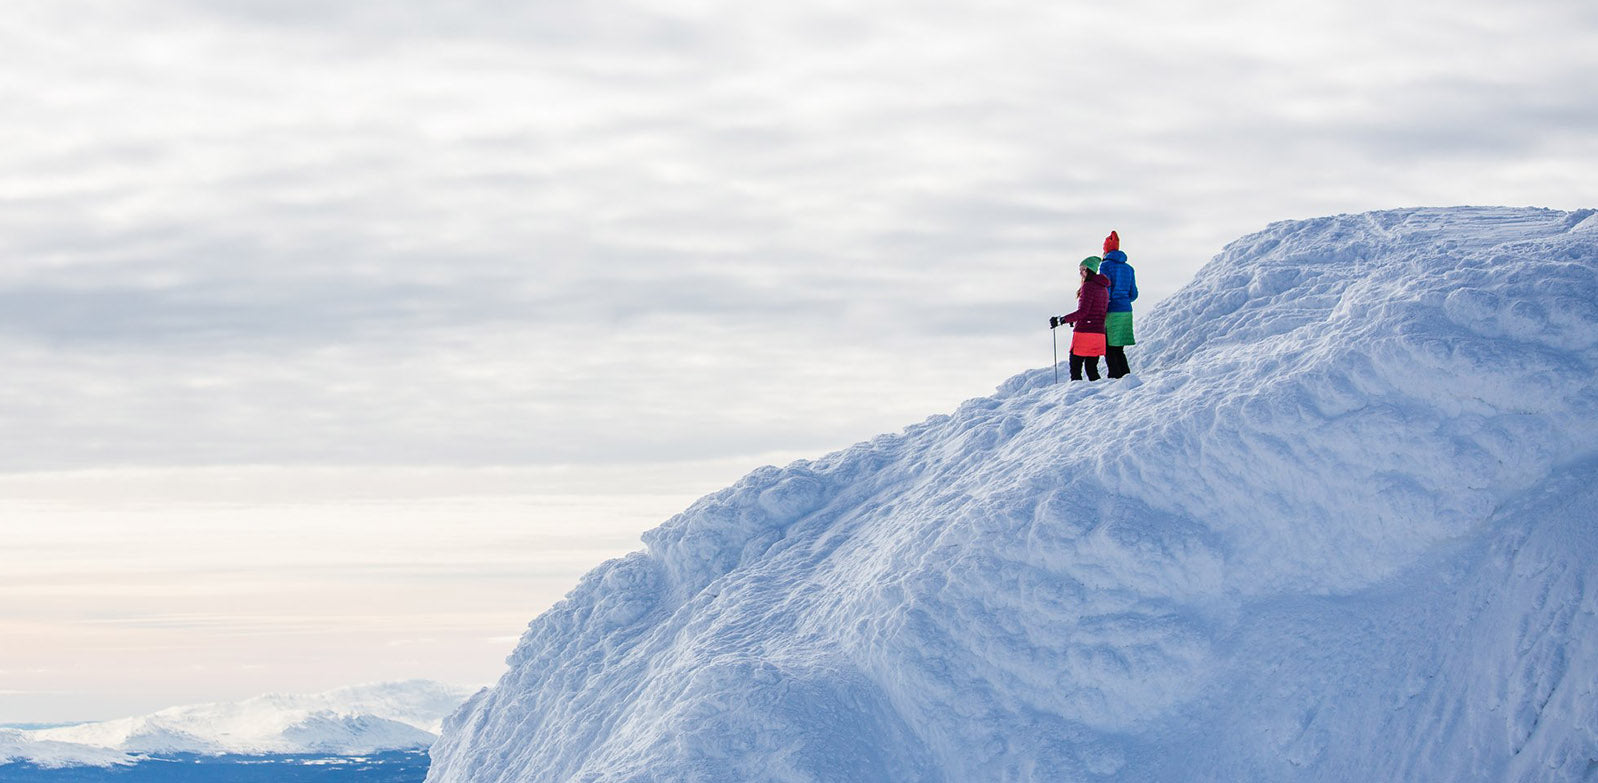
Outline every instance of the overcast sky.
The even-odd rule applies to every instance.
[[[615,511],[603,545],[573,545],[559,568],[530,562],[514,607],[463,632],[505,641],[600,555],[617,551],[693,497],[763,463],[826,452],[944,411],[1049,358],[1048,316],[1070,308],[1071,268],[1116,228],[1139,275],[1141,317],[1231,240],[1278,220],[1394,207],[1481,204],[1592,208],[1598,173],[1598,5],[1581,0],[1127,2],[830,0],[624,0],[604,3],[239,0],[17,0],[0,19],[0,485],[0,525],[32,576],[0,577],[0,625],[40,640],[20,654],[11,632],[0,649],[0,720],[60,719],[63,688],[76,688],[76,718],[136,703],[78,671],[42,674],[93,614],[138,614],[81,585],[122,585],[74,556],[102,525],[131,525],[130,554],[164,551],[184,530],[247,531],[311,486],[319,529],[382,536],[371,501],[431,509],[414,531],[452,519],[444,497],[510,504],[488,516],[574,531],[569,496],[651,498]],[[304,631],[301,641],[330,651],[250,681],[196,678],[221,694],[337,683],[377,651]],[[191,584],[191,567],[246,568],[230,544],[144,571]],[[391,601],[369,599],[360,611],[379,620],[422,588],[396,565]],[[438,591],[505,595],[463,565]],[[46,582],[80,597],[23,613]],[[426,504],[380,495],[425,474]],[[201,622],[163,639],[169,651],[200,645]],[[500,559],[505,542],[486,536],[459,549]],[[472,676],[491,680],[506,649],[485,651]],[[411,673],[462,679],[423,655]],[[123,516],[129,492],[154,513]]]

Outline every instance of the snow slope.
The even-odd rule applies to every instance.
[[[1598,216],[1527,208],[1410,209],[1276,224],[1228,246],[1191,284],[1142,318],[1133,379],[1051,386],[1052,370],[1028,371],[950,414],[812,461],[758,470],[645,535],[647,551],[602,564],[526,631],[502,680],[451,716],[433,752],[432,783],[519,781],[1312,781],[1593,780],[1598,770],[1598,308]]]
[[[0,731],[0,761],[31,761],[42,766],[101,765],[132,762],[138,754],[192,753],[206,755],[233,754],[255,755],[287,753],[353,755],[388,750],[428,747],[436,738],[443,717],[456,708],[471,694],[472,690],[419,680],[348,687],[313,695],[265,695],[240,702],[174,707],[146,716],[48,729]]]
[[[16,762],[30,762],[41,767],[90,766],[110,766],[129,763],[133,760],[129,755],[116,750],[33,738],[28,731],[13,729],[0,729],[0,766]]]

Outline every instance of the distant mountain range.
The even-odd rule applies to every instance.
[[[146,755],[187,753],[207,755],[303,754],[354,755],[384,751],[428,747],[437,737],[442,719],[471,695],[474,689],[421,680],[347,687],[312,695],[269,694],[237,702],[173,707],[146,716],[52,728],[32,729],[0,729],[0,764],[24,761],[44,766],[109,765],[131,763]]]

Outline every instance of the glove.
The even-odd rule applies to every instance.
[[[1060,324],[1060,320],[1058,316],[1051,316],[1049,321],[1051,330],[1055,328]]]

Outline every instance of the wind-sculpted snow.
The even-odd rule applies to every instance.
[[[1593,512],[1598,500],[1598,220],[1590,210],[1454,209],[1397,211],[1278,224],[1229,246],[1187,287],[1141,319],[1134,379],[1054,385],[1050,368],[1024,373],[955,412],[816,460],[758,470],[644,536],[647,550],[600,566],[527,630],[498,686],[478,695],[446,723],[429,779],[438,783],[537,781],[1585,780],[1598,772],[1598,544]],[[1159,272],[1158,260],[1132,258],[1145,277]]]

